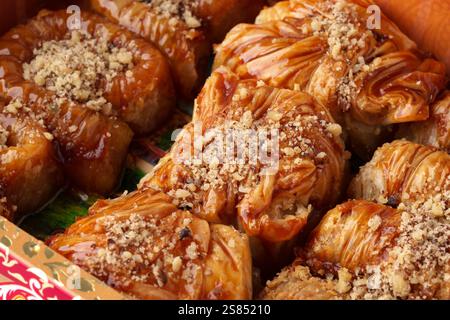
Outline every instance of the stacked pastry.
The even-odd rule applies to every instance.
[[[403,141],[395,141],[379,148],[370,162],[364,166],[352,182],[349,189],[349,197],[360,199],[347,202],[328,212],[319,224],[310,235],[305,246],[299,250],[299,255],[295,263],[280,273],[273,281],[269,282],[261,296],[266,299],[441,299],[448,300],[450,296],[450,256],[448,251],[450,230],[450,157],[447,153],[434,148]]]
[[[312,95],[327,107],[344,129],[349,148],[364,160],[368,160],[375,149],[382,143],[392,138],[399,124],[428,120],[430,106],[445,85],[445,66],[421,53],[414,42],[407,37],[388,19],[382,14],[378,26],[367,8],[372,2],[365,1],[293,0],[280,2],[262,11],[256,20],[256,24],[241,24],[232,29],[222,44],[216,48],[215,67],[226,65],[243,79],[252,78],[262,80],[275,87],[304,90]]]
[[[368,31],[365,24],[367,17],[364,9],[371,3],[367,1],[289,1],[282,2],[262,12],[257,19],[258,25],[236,27],[219,48],[216,63],[230,66],[244,78],[260,78],[276,86],[296,86],[310,92],[327,106],[344,127],[349,145],[355,153],[364,158],[385,139],[406,138],[412,141],[396,140],[381,146],[351,182],[348,193],[350,200],[329,211],[309,235],[305,244],[298,249],[296,262],[283,270],[269,283],[260,295],[265,299],[450,299],[450,256],[448,250],[450,238],[450,157],[448,152],[449,117],[448,93],[438,94],[445,86],[444,68],[440,63],[423,57],[412,42],[382,15],[381,29]],[[287,68],[272,68],[273,64],[264,64],[265,59],[272,59],[279,56],[278,62]],[[374,134],[381,137],[387,129],[387,125],[395,131],[381,139],[374,139]],[[341,69],[332,67],[344,61],[347,69],[340,75]],[[343,34],[351,37],[337,43],[335,37]],[[264,50],[251,50],[250,43],[263,46]],[[325,37],[325,44],[315,46],[318,42]],[[370,149],[361,149],[362,144]],[[356,22],[347,24],[355,18]],[[301,44],[291,38],[297,38]]]
[[[450,299],[449,265],[450,157],[448,153],[448,94],[444,92],[446,80],[444,65],[427,56],[386,17],[381,15],[380,28],[373,28],[367,22],[370,17],[366,10],[370,2],[355,0],[292,0],[280,2],[262,11],[253,25],[237,25],[216,49],[215,69],[196,99],[192,121],[180,132],[172,149],[140,184],[138,190],[113,200],[100,200],[90,210],[90,214],[50,240],[50,246],[110,285],[131,297],[149,299],[247,299],[252,297],[252,266],[267,269],[278,265],[295,252],[295,261],[269,283],[259,296],[268,299]],[[149,4],[136,1],[99,1],[91,1],[98,11],[154,43],[169,58],[172,74],[178,75],[175,86],[185,96],[192,95],[201,80],[199,65],[206,48],[224,32],[214,21],[214,8],[238,8],[209,1],[153,1]],[[24,101],[26,110],[38,115],[50,97],[58,102],[59,83],[40,69],[39,54],[46,46],[38,46],[33,37],[14,31],[1,40],[9,46],[0,62],[6,72],[3,82],[10,109],[19,101]],[[132,97],[112,90],[110,95],[94,96],[112,108],[113,119],[101,110],[93,111],[81,105],[83,101],[64,103],[46,112],[41,122],[63,148],[64,166],[80,164],[77,140],[64,138],[75,109],[86,119],[96,116],[102,124],[112,121],[133,123],[126,111],[137,107]],[[87,14],[86,34],[54,37],[53,32],[40,32],[54,42],[47,43],[50,52],[55,52],[55,42],[81,40],[87,47],[92,39],[112,32],[107,48],[119,46],[116,52],[121,87],[140,70],[134,57],[132,66],[126,57],[147,48],[148,52],[140,59],[150,58],[153,47],[139,38],[123,51],[123,39],[134,35]],[[347,191],[349,153],[345,151],[345,144],[362,159],[371,159],[352,180]],[[35,33],[45,30],[42,26],[65,13],[43,13],[27,27]],[[88,148],[83,150],[86,161],[105,158]],[[118,111],[113,92],[128,103]],[[115,83],[112,77],[102,89],[106,93]],[[318,217],[322,221],[310,232],[311,226]],[[9,212],[11,205],[6,202],[0,206]],[[142,71],[148,82],[153,73]]]
[[[154,206],[153,201],[154,194],[164,198],[168,206],[189,212],[189,217],[212,227],[228,228],[228,234],[241,234],[241,244],[232,238],[223,237],[221,244],[229,252],[238,252],[242,256],[250,256],[250,236],[253,257],[258,264],[271,266],[266,257],[273,256],[275,262],[284,258],[282,254],[288,249],[292,251],[292,245],[305,227],[309,216],[313,212],[322,213],[335,204],[343,187],[346,158],[339,125],[335,123],[329,112],[309,95],[301,92],[279,89],[260,84],[255,80],[239,81],[235,75],[225,69],[220,69],[211,76],[196,101],[193,121],[183,129],[171,151],[149,175],[142,181],[138,192],[109,202],[100,202],[91,209],[92,213],[88,218],[80,220],[64,234],[51,241],[51,246],[77,263],[85,267],[99,277],[108,279],[116,273],[110,270],[99,271],[101,263],[96,260],[98,255],[96,249],[107,246],[108,229],[93,226],[112,214],[122,217],[131,214],[145,217]],[[217,262],[209,273],[221,278],[212,283],[214,294],[209,294],[203,285],[196,297],[219,298],[231,297],[243,299],[251,297],[251,292],[232,289],[233,295],[221,292],[228,282],[242,281],[251,289],[251,259],[234,259],[243,265],[238,268],[233,266],[233,272],[226,271],[229,264],[213,258]],[[176,227],[172,221],[161,221],[155,231],[157,238],[164,228],[170,228],[175,237],[184,238],[186,233],[196,239],[194,226],[187,226],[187,231]],[[153,279],[147,289],[168,291],[182,298],[169,281],[158,282]],[[155,269],[156,262],[163,279],[171,279],[173,271],[170,261],[162,265],[153,259],[148,265]],[[107,281],[117,288],[133,296],[142,297],[127,286],[117,285],[116,281]],[[136,265],[122,264],[129,274],[147,266],[138,261]],[[189,252],[181,253],[183,271],[189,269]],[[209,263],[207,253],[198,255],[202,265]],[[152,242],[149,246],[158,252],[162,246]],[[85,236],[89,234],[104,240],[100,243]],[[262,140],[252,141],[253,133],[258,137],[263,134]],[[122,250],[134,252],[133,246],[129,251],[127,245]],[[197,147],[201,158],[194,156]],[[235,132],[235,136],[227,135],[231,129]],[[229,144],[233,137],[241,140]],[[104,213],[97,213],[99,205]],[[263,146],[260,151],[256,144]],[[262,153],[268,157],[258,157]],[[227,151],[219,146],[226,146]]]
[[[138,27],[124,23],[132,32],[105,18],[86,11],[71,13],[64,11],[43,11],[23,25],[16,26],[0,38],[0,93],[5,96],[2,117],[6,119],[26,119],[26,124],[44,130],[46,141],[41,141],[41,148],[54,148],[54,162],[46,169],[50,174],[54,165],[63,171],[70,184],[86,192],[108,195],[118,186],[131,140],[134,135],[148,134],[161,125],[172,112],[178,91],[186,98],[192,98],[205,74],[210,53],[211,42],[220,40],[231,26],[220,20],[225,18],[233,24],[253,19],[263,4],[249,1],[234,1],[225,5],[220,1],[207,1],[195,3],[191,1],[168,0],[143,3],[136,1],[93,1],[93,8],[122,24],[123,18],[139,22]],[[48,183],[49,190],[41,190],[43,200],[23,198],[30,206],[17,211],[19,216],[38,209],[34,202],[42,204],[50,200],[55,194],[54,184]],[[116,19],[105,10],[116,6],[122,9]],[[147,12],[148,16],[143,21],[134,8],[141,8],[139,15]],[[18,130],[8,121],[4,130]],[[0,193],[7,193],[6,181]],[[7,181],[12,174],[5,175],[0,179]],[[17,197],[10,197],[15,202],[20,202]],[[174,77],[179,85],[175,87],[173,83]],[[147,34],[140,34],[141,27]],[[13,207],[20,205],[14,202]],[[173,78],[172,70],[176,71]]]
[[[25,24],[13,28],[0,39],[0,91],[2,95],[0,115],[0,214],[15,221],[47,204],[65,184],[65,177],[74,186],[84,191],[107,195],[115,188],[119,181],[132,136],[150,133],[170,114],[178,93],[183,98],[193,98],[205,74],[212,43],[221,39],[230,27],[241,21],[253,19],[262,6],[262,1],[236,1],[224,3],[220,1],[155,1],[151,3],[112,1],[92,3],[94,8],[127,27],[130,31],[93,13],[81,12],[80,16],[63,11],[43,11]],[[133,297],[146,298],[251,298],[251,263],[248,240],[246,236],[225,225],[212,225],[175,206],[169,196],[148,189],[114,201],[96,204],[86,221],[81,220],[67,231],[66,235],[53,238],[52,245],[70,258],[113,286]],[[117,5],[123,9],[116,18],[103,10]],[[138,27],[125,23],[124,19],[137,19]],[[176,80],[173,86],[172,70]],[[140,14],[147,14],[143,21]],[[136,205],[143,211],[135,210]]]

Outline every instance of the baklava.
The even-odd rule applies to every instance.
[[[252,295],[252,266],[248,238],[231,227],[217,224],[212,225],[186,211],[180,210],[173,204],[169,196],[162,193],[146,190],[129,194],[113,200],[99,200],[90,210],[89,216],[79,220],[62,234],[49,239],[49,246],[108,284],[132,298],[151,299],[250,299]]]
[[[433,200],[433,205],[446,207],[446,213],[438,216],[430,210],[428,201],[410,202],[403,204],[396,209],[364,200],[353,200],[338,206],[326,214],[322,221],[310,235],[307,243],[293,266],[287,268],[266,287],[262,294],[262,298],[269,299],[369,299],[439,299],[448,300],[450,296],[450,283],[448,276],[450,269],[450,257],[448,253],[448,237],[450,225],[448,221],[449,208],[445,201]]]
[[[334,0],[292,0],[280,2],[262,11],[256,20],[256,24],[242,24],[235,27],[227,36],[224,42],[216,48],[215,68],[225,65],[244,79],[254,78],[276,87],[303,90],[309,93],[330,110],[337,122],[343,126],[348,147],[362,159],[367,161],[379,145],[393,137],[396,124],[428,119],[430,106],[446,84],[445,65],[419,51],[415,43],[402,33],[389,19],[382,15],[379,27],[369,25],[370,14],[366,9],[370,2]]]
[[[155,44],[166,56],[170,62],[180,96],[185,100],[190,100],[196,96],[202,85],[207,75],[212,43],[220,42],[228,31],[236,24],[242,22],[252,22],[263,5],[263,0],[156,0],[148,1],[126,0],[90,0],[93,9]]]
[[[18,221],[26,214],[33,213],[48,203],[60,190],[64,185],[63,173],[52,144],[50,133],[39,123],[21,116],[0,113],[0,207],[4,207],[4,212],[0,214],[12,221]],[[13,111],[19,106],[17,101],[8,102],[4,99],[0,99],[0,111]]]
[[[170,152],[141,183],[141,189],[151,188],[167,193],[178,206],[189,209],[198,216],[211,222],[230,224],[240,228],[249,235],[261,241],[270,254],[278,255],[278,247],[281,243],[295,239],[305,226],[309,216],[313,211],[320,214],[337,203],[343,184],[348,153],[344,150],[341,128],[333,119],[328,110],[305,93],[273,88],[254,80],[241,81],[226,68],[218,70],[212,74],[196,101],[193,122],[187,125],[180,134]]]

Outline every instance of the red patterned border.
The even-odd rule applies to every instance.
[[[66,290],[62,284],[52,279],[48,278],[47,274],[40,269],[33,267],[28,264],[15,254],[9,250],[9,248],[0,243],[0,274],[10,281],[0,282],[0,300],[69,300],[78,299],[81,297],[76,297]]]

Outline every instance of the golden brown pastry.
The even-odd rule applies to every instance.
[[[19,94],[14,100],[18,102],[11,111],[13,115],[19,113],[24,117],[30,118],[43,124],[50,134],[48,138],[53,140],[62,156],[65,174],[75,186],[80,188],[86,192],[92,192],[102,194],[106,194],[112,191],[118,184],[121,176],[128,149],[132,136],[132,132],[126,124],[79,105],[72,105],[65,102],[55,109],[48,109],[58,97],[28,82],[12,86],[8,92],[12,95]],[[3,113],[8,114],[5,109]]]
[[[64,97],[60,97],[57,92],[47,89],[33,81],[24,81],[24,68],[31,74],[30,70],[45,70],[38,68],[42,57],[32,67],[33,49],[38,48],[42,41],[53,39],[64,34],[65,21],[63,12],[42,12],[40,16],[32,20],[28,24],[15,28],[0,39],[0,64],[2,72],[0,82],[0,91],[17,101],[18,105],[8,112],[15,114],[19,113],[42,123],[52,135],[63,158],[64,167],[66,174],[76,186],[88,192],[93,192],[103,194],[111,192],[118,184],[131,139],[133,134],[129,127],[123,122],[102,112],[98,112],[95,103],[102,103],[102,96],[94,101],[94,105],[77,103]],[[110,93],[116,97],[122,96],[114,94],[121,85],[120,75],[113,87],[117,89]],[[37,76],[36,81],[43,81],[37,73],[33,78]],[[137,68],[135,72],[143,72],[143,68]],[[84,17],[93,17],[91,22],[96,21],[94,16],[89,15]],[[107,108],[110,104],[106,103],[102,105]],[[82,89],[83,82],[78,82]],[[117,37],[125,31],[120,31]],[[143,46],[148,46],[140,41]],[[95,24],[89,24],[90,28]]]
[[[144,1],[132,0],[91,0],[91,5],[94,10],[154,43],[167,57],[171,64],[174,78],[181,93],[181,97],[189,100],[194,98],[200,89],[207,75],[207,71],[212,49],[211,45],[222,41],[228,31],[237,24],[243,22],[252,22],[264,4],[264,0],[161,0]]]
[[[81,12],[79,29],[73,30],[70,22],[74,17],[63,11],[42,11],[26,24],[12,29],[0,40],[0,47],[2,51],[1,61],[4,71],[2,78],[10,85],[11,81],[29,80],[57,94],[58,97],[66,98],[85,105],[92,109],[117,116],[129,124],[136,133],[147,133],[156,128],[169,113],[175,102],[173,87],[169,67],[163,55],[154,47],[142,39],[97,15],[85,12]]]
[[[195,97],[205,78],[210,57],[211,46],[199,21],[192,13],[188,5],[186,15],[180,13],[176,10],[163,6],[158,2],[154,5],[134,0],[91,0],[91,4],[94,10],[155,44],[168,59],[171,65],[173,77],[177,87],[177,92],[181,93],[181,97],[185,99],[191,99]]]
[[[167,195],[149,190],[129,194],[113,200],[100,200],[90,210],[89,216],[79,220],[62,234],[50,239],[49,246],[114,288],[133,297],[141,299],[250,299],[252,288],[251,277],[252,267],[247,237],[230,227],[222,225],[211,225],[186,211],[178,210]]]
[[[310,235],[305,247],[301,249],[299,257],[293,265],[284,270],[264,289],[262,298],[269,299],[450,299],[450,282],[448,277],[450,270],[450,254],[448,250],[450,236],[449,207],[438,215],[430,209],[430,202],[435,206],[446,207],[444,197],[450,197],[450,190],[440,197],[434,197],[426,201],[403,204],[397,209],[362,200],[353,200],[340,205],[328,212]]]
[[[305,249],[305,258],[309,266],[315,271],[323,274],[336,271],[341,266],[353,271],[368,265],[378,265],[385,257],[387,252],[394,244],[399,234],[399,228],[401,221],[401,216],[396,209],[387,206],[360,200],[355,200],[344,203],[329,211],[309,236],[309,240]]]
[[[23,117],[16,117],[0,114],[0,207],[5,208],[4,213],[0,208],[0,214],[12,221],[16,221],[24,216],[39,209],[52,199],[63,185],[63,178],[62,171],[56,157],[52,144],[48,139],[49,133],[39,124]],[[0,110],[15,107],[0,99]]]
[[[435,147],[447,152],[450,153],[450,92],[446,91],[430,108],[430,117],[425,121],[404,124],[400,125],[400,128],[396,135],[399,138],[404,138],[413,142]]]
[[[278,251],[276,243],[293,240],[306,224],[309,213],[314,210],[320,212],[337,202],[342,186],[346,159],[340,128],[333,120],[328,110],[304,93],[270,87],[253,80],[239,81],[236,76],[225,69],[218,69],[209,79],[196,101],[193,122],[187,125],[180,134],[170,152],[142,182],[140,187],[160,190],[170,195],[179,206],[191,208],[194,214],[211,222],[230,224],[241,227],[249,235],[268,243],[267,250]]]
[[[350,184],[349,191],[349,196],[353,198],[370,200],[395,206],[402,202],[408,202],[419,199],[426,199],[442,192],[448,190],[450,178],[450,156],[447,152],[440,151],[434,148],[417,144],[404,140],[397,140],[393,142],[385,144],[376,151],[371,161],[362,167],[357,175]]]
[[[318,0],[292,0],[281,2],[261,12],[254,25],[242,24],[235,27],[227,36],[224,42],[216,48],[215,68],[225,64],[242,79],[256,78],[276,87],[303,90],[314,96],[330,110],[337,121],[342,124],[349,138],[349,145],[361,158],[367,158],[375,148],[392,135],[393,124],[426,120],[429,114],[429,107],[445,84],[445,65],[425,57],[417,49],[416,45],[408,38],[385,16],[381,17],[381,28],[370,30],[367,26],[369,15],[366,11],[368,1]]]

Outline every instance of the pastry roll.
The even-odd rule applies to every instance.
[[[133,133],[126,124],[80,105],[63,102],[56,108],[47,108],[53,105],[57,97],[53,94],[29,82],[24,83],[20,82],[16,85],[12,85],[7,92],[18,102],[18,108],[12,110],[13,114],[18,113],[25,117],[40,122],[50,134],[49,138],[53,139],[62,157],[65,174],[75,186],[87,192],[106,194],[111,192],[118,185]]]
[[[230,227],[222,225],[211,225],[186,211],[177,209],[168,196],[151,190],[141,190],[113,200],[100,200],[91,208],[88,216],[79,220],[63,233],[48,240],[50,247],[116,289],[132,297],[140,299],[250,299],[252,290],[251,275],[252,269],[248,241],[247,237]]]
[[[153,1],[149,3],[133,0],[91,0],[92,8],[97,12],[107,17],[111,20],[123,26],[156,45],[168,59],[170,63],[174,80],[181,97],[188,100],[194,98],[206,77],[210,55],[211,47],[199,20],[193,13],[190,4],[182,5],[184,12],[179,11],[178,5],[171,5],[169,0],[165,5],[162,1]]]
[[[399,234],[399,228],[401,221],[401,216],[396,209],[386,206],[361,200],[353,200],[340,205],[328,212],[317,227],[311,233],[305,249],[307,264],[316,272],[323,274],[336,272],[338,267],[342,266],[353,271],[368,265],[378,265],[385,257],[387,252],[394,244]]]
[[[46,60],[42,57],[29,64],[34,55],[33,50],[40,50],[39,45],[44,41],[64,36],[66,27],[65,12],[44,12],[39,16],[32,20],[26,25],[20,26],[12,30],[0,39],[0,64],[2,72],[0,82],[0,90],[18,102],[19,107],[11,111],[41,122],[52,135],[63,159],[64,168],[67,175],[75,185],[85,191],[103,194],[111,192],[118,184],[128,149],[133,133],[126,124],[109,114],[111,104],[104,101],[104,97],[97,97],[92,101],[82,104],[65,97],[61,97],[58,92],[45,88],[48,82],[37,73],[33,76],[33,81],[24,80],[25,69],[29,71],[29,76],[33,74],[30,70],[45,70]],[[79,88],[71,93],[90,96],[92,92],[83,90],[83,81],[79,82],[74,79],[74,86],[60,88]],[[109,93],[116,98],[122,96],[116,92],[123,82],[118,75],[117,82],[108,83],[116,90]],[[96,17],[89,15],[82,15],[86,19],[93,19],[89,25],[88,29],[95,25]],[[60,83],[58,79],[51,78],[53,72],[48,74],[51,79],[50,84],[57,87]],[[97,56],[93,56],[91,60],[83,60],[79,63],[99,62]],[[59,66],[53,65],[56,73],[64,69],[64,65]],[[93,74],[84,70],[86,76]],[[141,67],[135,72],[144,72]],[[56,42],[49,42],[50,48]],[[78,33],[74,33],[75,41]],[[66,78],[62,77],[62,84]],[[124,32],[120,31],[117,37]],[[45,64],[39,68],[40,63]],[[41,82],[42,86],[37,83]]]
[[[70,22],[76,18],[63,11],[42,11],[26,24],[12,29],[0,39],[0,46],[2,53],[0,62],[5,71],[2,77],[8,83],[25,79],[56,93],[59,98],[66,98],[85,105],[91,109],[116,116],[128,123],[136,133],[147,133],[156,128],[169,113],[175,102],[173,87],[169,67],[163,55],[154,47],[142,39],[112,23],[96,15],[85,12],[81,12],[79,29],[73,30]]]
[[[91,0],[91,5],[94,10],[129,29],[155,44],[167,57],[171,64],[174,77],[183,99],[193,99],[200,89],[207,74],[209,61],[211,54],[211,45],[222,41],[228,31],[237,24],[243,22],[252,22],[263,6],[264,0],[165,0],[141,1],[135,0]]]
[[[431,208],[435,206],[446,207],[444,198],[450,195],[448,190],[441,193],[441,197],[433,197],[427,200],[408,204],[403,204],[397,209],[363,200],[353,200],[340,205],[328,212],[310,235],[305,246],[299,250],[299,256],[295,262],[284,270],[273,280],[269,282],[263,291],[262,298],[267,299],[431,299],[450,299],[450,283],[448,276],[450,269],[450,256],[448,249],[450,234],[450,226],[448,222],[449,207],[438,216]]]
[[[438,148],[450,154],[450,92],[446,91],[430,108],[430,117],[425,121],[410,123],[401,125],[399,130],[396,135],[399,138],[404,138],[413,142]]]
[[[375,148],[392,135],[392,126],[401,123],[426,120],[429,115],[429,107],[445,84],[445,65],[423,56],[412,41],[384,16],[381,17],[380,29],[369,29],[366,24],[370,17],[366,11],[367,1],[342,1],[318,0],[294,1],[280,3],[263,11],[256,20],[257,25],[241,24],[231,30],[222,44],[217,47],[214,68],[225,64],[242,79],[259,79],[275,87],[303,90],[311,94],[329,109],[334,117],[344,128],[353,151],[363,158],[367,158]]]
[[[333,274],[338,281],[337,286],[338,293],[348,293],[351,299],[390,299],[394,298],[405,299],[450,299],[450,283],[448,276],[450,269],[450,256],[448,249],[450,234],[450,226],[448,222],[450,189],[446,189],[437,196],[431,196],[427,199],[403,204],[396,209],[362,200],[354,200],[338,206],[326,214],[322,221],[311,234],[304,250],[303,262],[317,275]],[[435,210],[436,206],[442,209],[438,215]]]
[[[328,110],[304,93],[270,87],[253,80],[239,81],[236,76],[225,69],[219,69],[210,77],[196,101],[193,122],[187,125],[179,135],[170,152],[141,183],[141,188],[152,188],[169,194],[179,206],[191,208],[193,213],[211,222],[230,224],[243,228],[248,235],[270,242],[280,242],[293,239],[305,226],[309,214],[313,209],[320,211],[337,201],[343,181],[346,158],[340,128],[333,120]]]
[[[385,144],[376,151],[371,161],[362,167],[359,173],[352,181],[349,188],[349,197],[370,200],[388,204],[392,206],[396,206],[401,202],[408,202],[420,199],[426,199],[449,189],[450,173],[450,155],[434,148],[417,144],[403,140],[397,140],[393,142]]]
[[[0,114],[0,208],[0,214],[12,221],[17,221],[26,214],[32,213],[39,209],[52,199],[64,184],[63,174],[53,149],[52,142],[48,139],[51,135],[38,123],[24,117],[17,117]],[[0,99],[0,110],[15,108],[15,102],[8,103]]]

